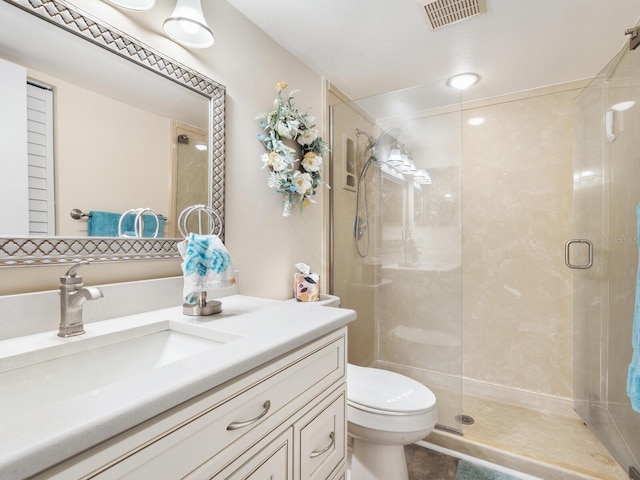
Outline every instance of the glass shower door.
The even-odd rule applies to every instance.
[[[622,50],[575,100],[574,191],[574,235],[577,240],[589,240],[594,248],[588,253],[589,244],[583,241],[568,246],[568,265],[578,266],[574,274],[574,404],[577,412],[606,446],[625,470],[634,468],[640,471],[640,414],[632,410],[626,390],[628,366],[632,355],[631,337],[636,293],[636,277],[638,265],[638,246],[636,208],[640,200],[640,51]],[[591,254],[593,259],[592,267],[586,268]]]
[[[349,325],[348,362],[395,371],[418,380],[432,390],[438,399],[438,422],[440,427],[454,431],[460,431],[459,415],[462,409],[462,280],[461,251],[462,157],[460,92],[447,88],[445,80],[404,90],[351,101],[330,92],[332,172],[331,177],[331,293],[340,297],[342,306],[356,310],[359,318]]]

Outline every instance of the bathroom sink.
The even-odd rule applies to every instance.
[[[173,321],[163,321],[109,333],[64,339],[55,344],[0,359],[0,391],[12,393],[3,397],[3,415],[14,415],[39,406],[44,399],[49,405],[82,395],[99,395],[102,390],[116,383],[149,373],[171,364],[219,347],[241,337],[233,334]]]

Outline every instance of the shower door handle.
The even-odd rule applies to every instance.
[[[565,247],[565,263],[567,267],[574,269],[586,269],[590,268],[593,264],[593,246],[592,242],[586,239],[573,239],[566,242]],[[570,257],[570,252],[572,244],[586,244],[588,249],[588,263],[584,264],[572,264]]]

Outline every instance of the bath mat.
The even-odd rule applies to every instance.
[[[491,470],[463,460],[459,460],[455,480],[516,480],[515,478],[507,474]]]

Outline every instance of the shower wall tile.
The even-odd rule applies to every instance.
[[[468,378],[554,396],[570,397],[572,393],[572,273],[564,264],[564,244],[572,235],[573,146],[572,112],[577,89],[492,105],[463,112],[463,375]],[[474,127],[468,125],[464,119],[482,115],[486,120],[482,125]]]
[[[357,320],[349,324],[348,355],[350,362],[359,365],[370,365],[375,359],[375,300],[380,282],[380,278],[375,278],[379,271],[372,267],[375,260],[368,258],[360,258],[356,252],[352,227],[356,209],[356,195],[355,186],[348,183],[344,174],[350,171],[359,174],[363,167],[364,151],[368,142],[366,136],[356,137],[356,128],[374,134],[372,123],[359,111],[330,92],[330,100],[332,104],[334,141],[331,154],[334,174],[330,182],[334,200],[333,222],[334,226],[332,267],[334,284],[333,293],[341,298],[341,307],[357,310]]]

